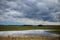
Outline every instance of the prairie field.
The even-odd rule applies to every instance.
[[[55,33],[60,34],[60,26],[59,25],[53,26],[55,25],[42,25],[38,26],[26,25],[21,25],[23,26],[19,25],[0,25],[0,31],[14,31],[18,30],[16,31],[23,30],[42,30],[40,29],[45,30],[53,30],[48,32],[52,32]]]
[[[36,36],[32,37],[25,36],[17,37],[13,37],[9,36],[11,37],[7,36],[9,37],[0,37],[0,40],[59,40],[60,37],[46,37],[40,36],[42,37],[38,36],[40,37],[34,37]]]
[[[30,26],[32,25],[28,26],[18,26],[14,25],[16,26],[13,26],[9,25],[11,26],[8,25],[6,26],[0,26],[0,31],[14,31],[18,30],[16,31],[27,30],[42,30],[40,29],[45,30],[53,30],[48,32],[50,32],[58,34],[60,34],[60,26]],[[42,36],[33,36],[35,37],[27,36],[21,36],[17,37],[16,35],[16,37],[8,36],[0,36],[0,40],[59,40],[60,38],[60,37],[52,37],[48,36],[50,37]]]
[[[60,30],[60,26],[58,25],[55,26],[51,25],[41,25],[37,26],[29,25],[0,25],[0,31],[4,31],[11,30],[27,30],[38,29],[53,29]]]

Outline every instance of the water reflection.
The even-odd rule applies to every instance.
[[[60,35],[48,32],[46,32],[51,30],[24,30],[22,31],[0,31],[0,36],[60,36]]]

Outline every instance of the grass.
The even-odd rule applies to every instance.
[[[9,30],[27,30],[38,29],[51,29],[60,30],[60,26],[0,26],[0,31]]]
[[[22,26],[12,25],[1,25],[0,27],[0,31],[5,31],[14,30],[12,31],[19,30],[33,30],[40,29],[38,30],[45,29],[49,29],[54,31],[49,31],[55,33],[60,34],[60,26],[46,26],[48,25],[42,26],[30,26],[32,25],[28,26],[30,25],[26,26]]]
[[[60,26],[20,26],[14,25],[16,26],[10,25],[6,26],[8,25],[2,26],[4,25],[0,26],[0,31],[4,31],[15,30],[31,30],[35,29],[33,30],[40,29],[49,29],[54,31],[48,31],[50,32],[60,34]],[[59,37],[0,37],[0,40],[59,40]]]
[[[0,37],[0,40],[59,40],[59,37]]]

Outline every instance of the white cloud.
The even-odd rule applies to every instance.
[[[8,20],[17,22],[21,22],[25,24],[26,25],[60,25],[60,22],[49,22],[40,20],[36,20],[25,18],[13,18],[11,17],[6,19],[2,18],[5,19],[3,21]],[[2,21],[2,19],[0,20]]]
[[[36,20],[25,18],[20,18],[22,19],[18,19],[18,21],[19,23],[20,21],[26,24],[27,26],[27,24],[30,25],[60,25],[60,22],[49,22],[40,20]],[[17,20],[16,20],[16,21],[17,21]]]
[[[24,16],[24,14],[14,10],[8,10],[10,11],[5,13],[6,15],[17,16]]]
[[[12,1],[10,2],[7,1],[6,4],[7,5],[11,7],[11,8],[15,8],[19,5],[17,3]]]

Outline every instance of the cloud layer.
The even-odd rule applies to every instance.
[[[60,24],[60,0],[0,0],[0,21],[6,21],[4,20],[13,21],[11,20],[18,22],[22,22],[26,24],[38,25],[39,24],[49,25],[54,25],[55,24],[60,25],[59,22]],[[57,23],[56,24],[56,22],[57,22]],[[51,23],[52,23],[53,24],[51,24]]]

